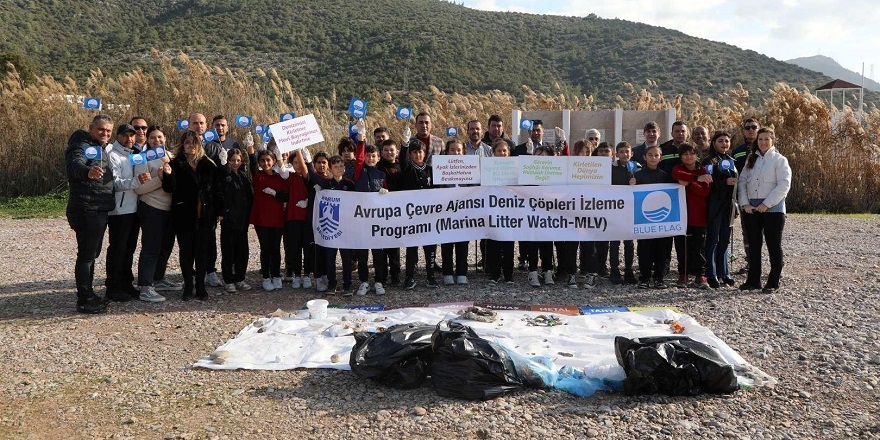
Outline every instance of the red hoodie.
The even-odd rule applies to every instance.
[[[703,227],[707,227],[708,221],[708,206],[707,202],[711,189],[711,184],[697,181],[697,178],[701,175],[707,174],[705,168],[699,166],[694,170],[689,170],[682,164],[678,164],[673,167],[672,174],[672,178],[676,181],[683,181],[690,182],[686,187],[686,197],[688,217],[688,226]]]

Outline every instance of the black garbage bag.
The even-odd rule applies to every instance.
[[[373,380],[383,385],[396,388],[409,389],[420,387],[429,374],[432,355],[431,339],[436,326],[418,322],[395,325],[380,333],[359,332],[354,334],[356,342],[351,354],[349,363],[353,372],[360,377]]]
[[[446,321],[438,324],[432,338],[433,360],[431,367],[432,380],[438,393],[442,396],[474,400],[489,400],[514,390],[522,388],[523,382],[517,373],[513,362],[504,349],[493,343],[481,338],[469,327],[454,321]]]
[[[615,351],[618,362],[625,370],[624,392],[629,395],[661,393],[674,396],[696,395],[702,393],[732,393],[739,388],[733,367],[722,359],[714,348],[685,336],[667,336],[647,337],[631,339],[619,336],[615,340]]]

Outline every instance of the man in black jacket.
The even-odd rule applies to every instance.
[[[109,211],[114,209],[115,201],[112,172],[104,150],[113,132],[112,119],[106,115],[97,115],[90,124],[88,130],[78,130],[71,135],[65,155],[67,176],[69,185],[69,197],[66,213],[69,224],[76,234],[77,248],[77,256],[74,270],[77,290],[77,310],[81,313],[102,313],[106,311],[107,301],[94,293],[93,286],[95,260],[99,255],[107,225]]]

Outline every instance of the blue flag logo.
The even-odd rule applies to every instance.
[[[166,156],[166,150],[164,146],[156,146],[142,153],[146,158],[147,162],[155,160],[160,159]]]
[[[679,222],[681,217],[678,195],[678,189],[665,189],[667,190],[643,191],[636,191],[633,193],[634,199],[634,224],[651,224],[671,222]]]
[[[134,166],[146,164],[147,160],[145,156],[145,155],[139,153],[137,154],[129,154],[129,159],[130,163]]]
[[[710,175],[714,172],[713,171],[714,168],[712,164],[707,164],[705,167],[706,173]]]
[[[248,116],[240,115],[236,115],[236,125],[240,127],[250,127],[252,124],[252,117]]]
[[[102,148],[99,146],[83,146],[84,153],[84,157],[88,160],[97,160],[101,159],[102,155]]]
[[[349,113],[352,117],[357,119],[364,118],[367,112],[367,101],[363,100],[359,98],[352,98],[350,102],[349,109]]]
[[[177,128],[180,130],[185,130],[187,129],[189,125],[189,121],[186,119],[180,119],[182,120],[177,120]]]
[[[638,163],[635,161],[629,160],[631,161],[627,161],[627,170],[632,173],[638,171]]]
[[[446,133],[447,137],[457,137],[458,135],[458,129],[455,127],[449,127],[446,129]]]
[[[534,121],[525,119],[521,121],[520,125],[520,129],[530,131],[533,127],[533,122]]]
[[[732,160],[728,159],[724,159],[719,163],[719,167],[721,170],[728,171],[734,168],[734,163]]]
[[[83,104],[83,108],[85,109],[100,110],[102,107],[102,100],[99,98],[94,98],[88,97],[84,99]]]
[[[202,135],[202,137],[204,142],[208,143],[213,141],[218,138],[218,135],[215,129],[211,129],[207,131]]]
[[[396,116],[398,119],[407,120],[411,119],[412,115],[412,109],[407,107],[398,107],[396,111]]]
[[[279,117],[280,121],[281,122],[282,122],[296,118],[296,113],[281,113]]]
[[[254,132],[257,134],[262,134],[265,130],[265,126],[261,125],[257,125],[256,127],[255,125]]]

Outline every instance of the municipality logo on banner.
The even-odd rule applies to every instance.
[[[342,233],[340,229],[340,197],[321,196],[319,203],[318,231],[324,240],[332,240],[341,237]]]
[[[634,225],[652,225],[666,223],[679,222],[681,219],[681,209],[679,203],[678,189],[663,189],[665,190],[643,191],[634,191]]]

